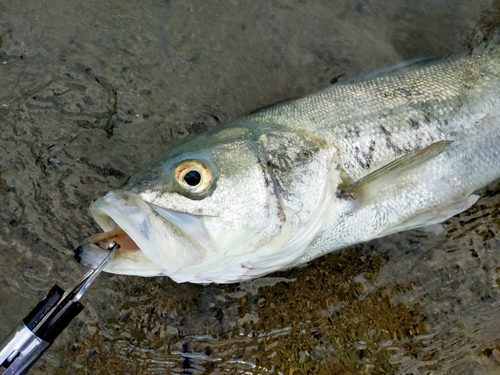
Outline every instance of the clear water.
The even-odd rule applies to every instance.
[[[443,0],[387,1],[343,0],[315,2],[287,0],[231,1],[74,1],[0,1],[0,337],[4,336],[45,294],[54,283],[66,288],[86,271],[72,259],[73,250],[82,239],[99,231],[86,211],[91,200],[120,185],[128,175],[169,146],[196,135],[222,121],[240,116],[260,107],[318,90],[342,75],[348,77],[416,57],[464,54],[470,41],[486,28],[497,7],[489,1]],[[500,201],[499,186],[492,186],[473,208],[446,222],[440,235],[412,230],[326,256],[304,267],[231,286],[177,284],[166,278],[140,278],[102,274],[83,299],[86,308],[30,372],[34,374],[358,374],[492,374],[500,372],[500,326],[498,322],[500,273],[499,249]]]

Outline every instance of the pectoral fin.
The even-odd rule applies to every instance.
[[[377,204],[384,200],[388,195],[395,194],[411,187],[415,180],[412,176],[416,173],[422,174],[420,167],[426,162],[440,154],[450,145],[451,141],[439,141],[423,149],[406,155],[392,162],[357,181],[338,193],[338,196],[354,200],[358,209],[373,203]],[[427,208],[414,214],[405,221],[385,229],[377,235],[380,237],[407,230],[435,225],[465,210],[475,203],[479,197],[478,195],[465,195],[459,196],[450,196],[449,200]],[[425,179],[425,174],[420,177]]]
[[[452,141],[439,141],[423,149],[408,154],[363,177],[346,188],[339,191],[336,196],[346,198],[354,198],[366,204],[373,192],[379,191],[378,186],[386,186],[388,182],[395,180],[405,172],[413,168],[438,155],[445,150]]]

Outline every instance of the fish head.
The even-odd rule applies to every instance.
[[[216,267],[218,262],[248,254],[269,241],[280,231],[284,218],[269,175],[249,134],[249,130],[244,128],[229,128],[213,132],[171,149],[156,159],[128,179],[122,187],[92,202],[90,212],[97,223],[105,232],[89,238],[82,243],[75,253],[78,262],[94,268],[106,255],[106,244],[113,240],[122,247],[104,269],[108,272],[142,276],[169,276],[177,281],[192,281],[193,275],[211,267]]]

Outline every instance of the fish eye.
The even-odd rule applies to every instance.
[[[194,170],[191,170],[184,175],[184,182],[193,187],[197,186],[201,181],[201,175],[198,171]]]
[[[183,191],[184,192],[190,195],[200,195],[207,191],[212,182],[212,175],[209,167],[203,162],[196,160],[187,160],[180,163],[175,169],[175,179]]]

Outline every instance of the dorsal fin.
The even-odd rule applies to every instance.
[[[349,78],[345,78],[340,77],[334,84],[351,84],[369,80],[390,75],[396,75],[403,74],[411,70],[424,67],[441,59],[439,58],[441,57],[433,56],[431,57],[421,57],[413,59],[408,61],[404,61],[397,64],[379,69],[353,77]]]

